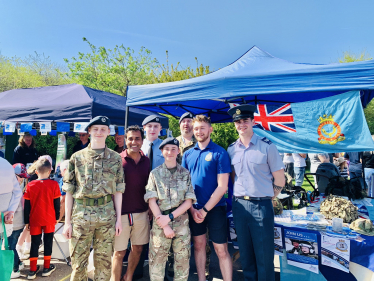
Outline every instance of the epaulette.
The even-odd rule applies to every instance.
[[[268,139],[265,137],[261,139],[262,141],[270,145],[271,144],[273,143]]]
[[[230,147],[234,145],[237,141],[236,139],[236,141],[232,143],[227,147]]]

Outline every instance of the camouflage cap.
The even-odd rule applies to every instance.
[[[374,230],[373,223],[368,219],[363,219],[361,218],[356,220],[350,224],[350,228],[354,231],[360,234],[371,236],[374,236]]]
[[[321,203],[320,208],[320,212],[324,215],[326,219],[338,218],[342,218],[344,223],[350,223],[358,218],[358,208],[352,204],[352,202],[341,197],[333,195],[330,195]]]
[[[283,206],[281,202],[278,198],[275,197],[272,202],[273,203],[274,215],[281,215],[283,212]]]

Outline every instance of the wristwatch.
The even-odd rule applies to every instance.
[[[174,217],[172,213],[171,214],[170,212],[169,217],[172,222],[174,219]]]

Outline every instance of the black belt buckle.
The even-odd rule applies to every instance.
[[[98,198],[95,198],[94,201],[94,206],[98,206]]]

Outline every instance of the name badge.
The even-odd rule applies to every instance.
[[[210,153],[206,155],[205,160],[206,161],[211,161],[212,159],[212,154],[210,151]]]

